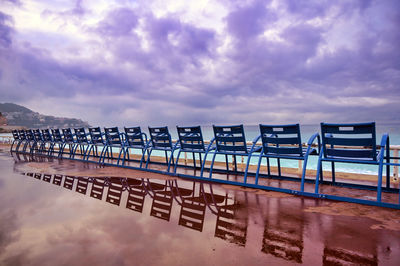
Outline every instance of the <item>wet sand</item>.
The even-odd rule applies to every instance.
[[[0,265],[80,265],[84,264],[101,265],[291,265],[295,264],[318,265],[400,265],[400,211],[383,208],[305,198],[274,192],[216,184],[207,184],[144,172],[111,167],[100,168],[95,165],[66,160],[49,162],[15,162],[7,153],[0,153],[0,237]]]

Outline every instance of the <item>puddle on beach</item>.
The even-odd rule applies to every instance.
[[[163,175],[113,167],[100,167],[71,160],[34,162],[17,162],[6,153],[0,153],[0,265],[221,265],[290,265],[294,264],[317,265],[400,265],[400,211],[376,207],[299,197],[280,193],[225,185],[211,184],[178,179]]]

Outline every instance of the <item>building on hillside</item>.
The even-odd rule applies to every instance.
[[[7,121],[6,117],[3,116],[1,112],[0,113],[0,126],[4,126],[7,125]]]

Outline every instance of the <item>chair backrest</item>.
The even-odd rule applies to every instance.
[[[126,136],[126,140],[129,146],[136,146],[144,148],[145,145],[143,135],[140,127],[124,127],[125,135]]]
[[[50,130],[48,129],[43,129],[42,132],[42,136],[44,141],[46,142],[50,142],[52,141],[52,137],[50,133]]]
[[[180,146],[182,149],[199,151],[197,150],[205,151],[204,142],[202,134],[201,127],[200,126],[186,127],[181,127],[177,126],[177,130],[179,139]]]
[[[60,129],[51,129],[52,134],[53,138],[53,141],[56,142],[63,142],[63,139],[61,134]]]
[[[30,129],[26,130],[25,131],[26,139],[30,141],[33,141],[34,139],[34,135],[32,130]]]
[[[163,127],[148,127],[150,135],[151,142],[154,148],[172,148],[172,140],[168,130],[167,126]]]
[[[112,127],[110,128],[104,128],[105,132],[106,141],[108,145],[121,145],[122,143],[119,130],[118,127]]]
[[[43,141],[42,135],[40,130],[38,129],[34,129],[33,132],[34,136],[34,140],[37,141]]]
[[[12,130],[12,133],[14,140],[19,140],[19,135],[18,130]]]
[[[376,133],[375,122],[368,123],[340,124],[335,124],[321,123],[322,144],[324,148],[324,158],[335,157],[354,158],[371,159],[376,161]]]
[[[26,135],[25,130],[20,130],[18,131],[19,137],[19,139],[22,140],[26,140]]]
[[[217,151],[222,152],[231,152],[235,153],[239,152],[243,153],[247,153],[246,139],[245,137],[243,125],[225,126],[217,126],[213,125],[213,129],[216,143],[216,147]]]
[[[85,128],[75,128],[74,130],[76,138],[78,143],[88,143],[87,134],[86,136]]]
[[[88,128],[92,144],[104,144],[104,140],[102,135],[101,128],[99,127],[91,127],[93,128]]]
[[[261,124],[259,125],[264,154],[289,155],[295,155],[302,156],[303,152],[301,139],[300,128],[299,124],[279,125],[265,125]]]
[[[64,138],[64,141],[67,142],[74,142],[73,134],[71,128],[64,128],[66,129],[62,129],[63,134]]]

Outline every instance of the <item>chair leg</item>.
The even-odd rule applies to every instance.
[[[225,155],[226,163],[226,168],[227,172],[229,172],[229,168],[228,157],[229,156]]]
[[[104,145],[102,150],[99,158],[99,162],[97,163],[102,164],[103,155],[103,153],[105,157],[105,151],[107,147],[107,145]]]
[[[175,165],[174,158],[173,153],[174,155],[174,149],[171,150],[170,159],[169,157],[167,172],[171,171],[170,170],[171,164],[171,161],[173,165]]]
[[[213,156],[212,161],[210,166],[210,170],[209,177],[211,180],[212,176],[213,167],[217,153],[215,152]]]
[[[121,146],[117,161],[117,164],[118,166],[121,158],[121,154],[123,153],[124,155],[124,159],[126,155],[126,152],[123,146],[122,148]]]
[[[123,157],[121,165],[125,165],[125,162],[128,156],[128,161],[129,159],[129,147],[126,147],[124,153],[124,157]]]
[[[321,176],[320,175],[320,171],[321,173],[323,169],[322,168],[322,156],[323,152],[321,148],[321,154],[320,152],[318,163],[316,176],[315,187],[315,193],[318,194],[319,194],[319,183],[320,177],[323,177]],[[322,182],[322,179],[321,180]]]
[[[202,160],[201,153],[197,153],[199,154],[199,160],[201,166],[202,164]]]
[[[174,174],[176,174],[178,164],[181,152],[181,149],[180,149],[177,155],[176,162],[174,168]]]
[[[13,147],[16,141],[14,140],[12,143],[11,148],[10,146],[10,151],[12,154],[13,150]]]
[[[148,165],[150,161],[150,157],[153,149],[151,147],[148,153],[148,156],[145,167],[147,170],[148,166]]]
[[[304,192],[305,179],[307,167],[308,159],[308,154],[307,154],[304,159],[302,172],[301,183],[301,192]]]
[[[333,162],[331,162],[331,166],[332,176],[332,183],[335,184],[335,163]]]
[[[248,157],[245,171],[244,176],[244,183],[247,183],[247,179],[248,171],[249,167],[252,154],[253,153],[250,153],[246,156]],[[234,157],[235,161],[235,170],[237,170],[236,163],[236,156]]]
[[[61,147],[59,144],[59,152],[58,157],[61,158],[63,157],[64,149],[66,144],[64,142],[62,145],[61,143]]]
[[[196,170],[196,161],[195,154],[193,151],[192,155],[193,159],[194,167]]]
[[[142,149],[142,156],[140,162],[140,168],[142,168],[143,161],[145,158],[145,154],[147,150],[148,149]],[[129,157],[129,152],[128,155]]]
[[[261,163],[263,156],[262,157],[263,152],[262,150],[259,156],[257,168],[256,173],[255,180],[255,184],[258,185],[259,174]]]
[[[380,202],[381,202],[382,183],[383,166],[383,162],[380,162],[379,166],[378,175],[378,182],[377,186],[378,184],[377,191],[377,201]]]
[[[278,169],[278,175],[280,178],[281,174],[281,167],[280,160],[278,157],[277,161]]]
[[[203,177],[204,169],[205,165],[207,160],[206,159],[208,155],[209,152],[207,151],[204,156],[203,162],[201,168],[200,177]]]
[[[270,160],[268,156],[267,158],[267,162],[268,176],[271,176],[270,164]]]

